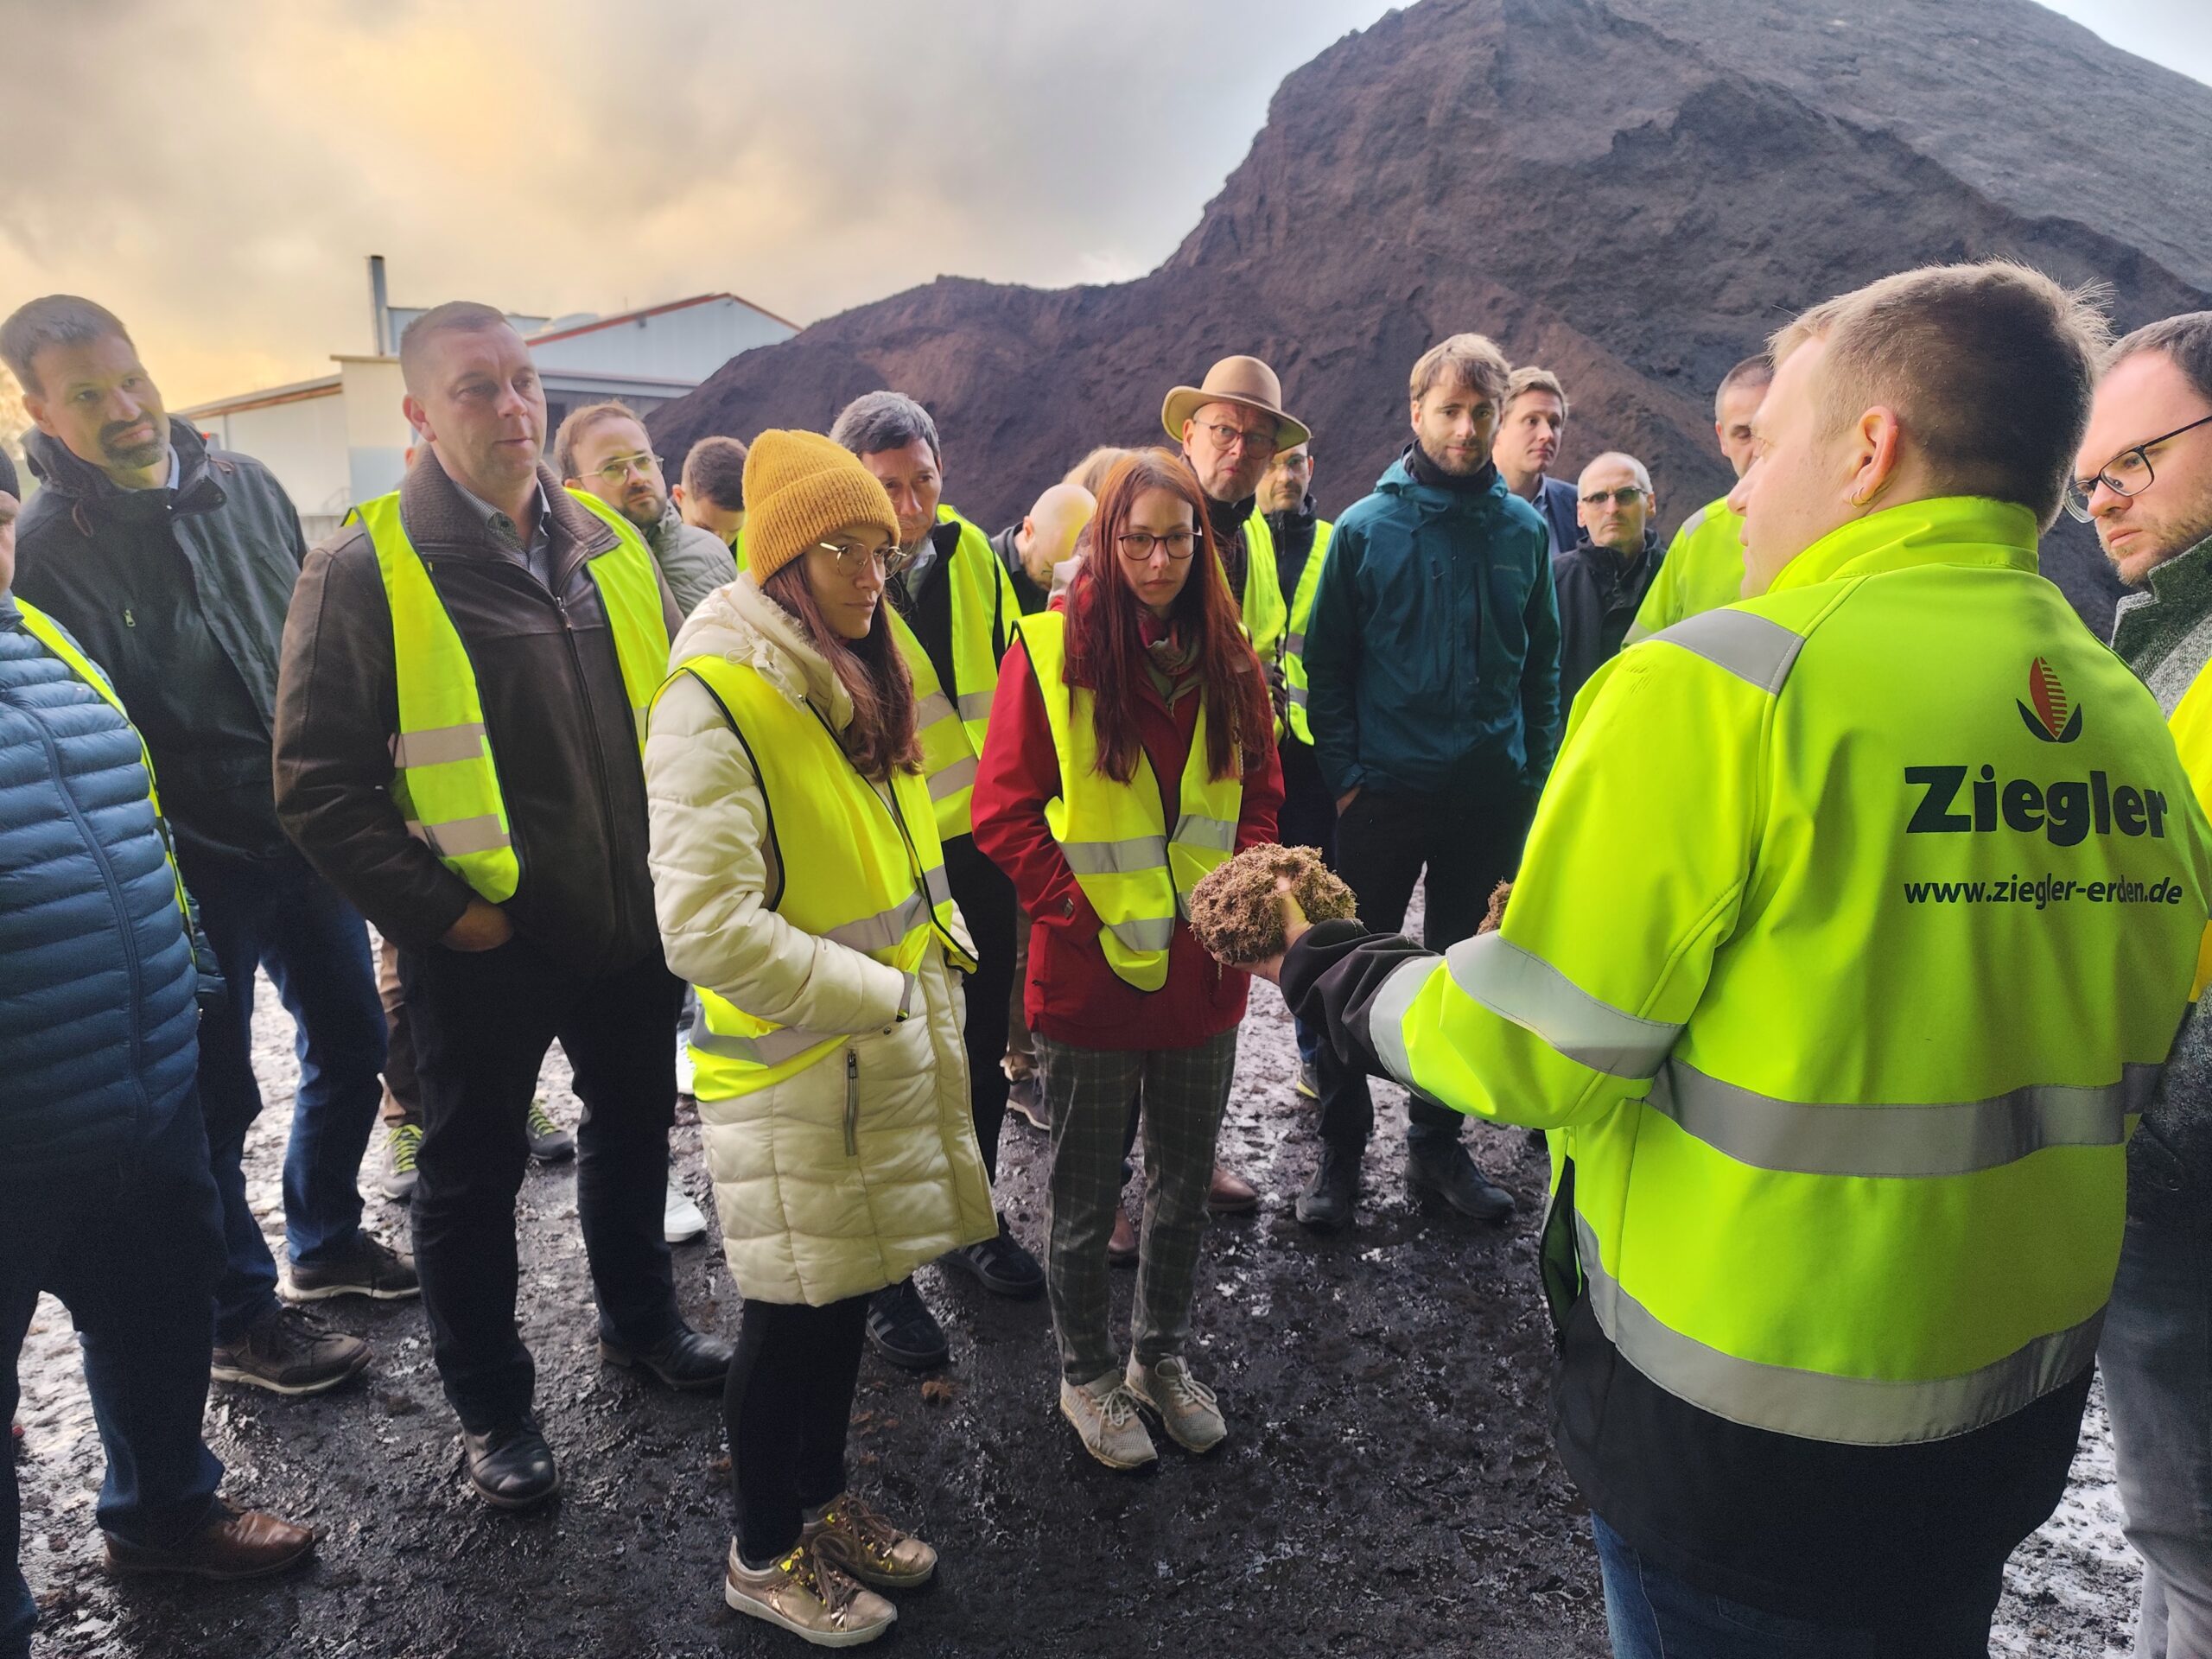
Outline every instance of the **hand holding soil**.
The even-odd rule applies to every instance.
[[[1356,912],[1351,891],[1323,865],[1318,853],[1311,848],[1265,844],[1247,849],[1204,878],[1192,893],[1189,919],[1198,942],[1219,962],[1275,981],[1284,951],[1313,922],[1352,918]]]

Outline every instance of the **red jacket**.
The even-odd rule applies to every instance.
[[[1102,925],[1048,830],[1045,803],[1061,793],[1059,770],[1045,709],[1025,651],[1017,643],[1002,661],[987,741],[972,796],[976,845],[1007,873],[1033,922],[1024,1007],[1032,1030],[1052,1040],[1087,1048],[1154,1050],[1192,1047],[1237,1025],[1245,1012],[1249,975],[1220,967],[1201,948],[1184,920],[1175,924],[1165,987],[1143,993],[1113,973],[1096,940]],[[1186,694],[1172,712],[1147,677],[1139,702],[1141,741],[1161,792],[1166,823],[1180,817],[1176,798],[1201,699]],[[1274,747],[1269,744],[1247,760],[1236,849],[1274,841],[1283,785]]]

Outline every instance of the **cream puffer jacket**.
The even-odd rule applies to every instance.
[[[657,914],[671,970],[767,1020],[852,1034],[848,1046],[779,1084],[745,1096],[698,1103],[727,1257],[741,1292],[751,1300],[819,1306],[900,1281],[919,1265],[996,1233],[995,1214],[972,1125],[963,1033],[963,988],[938,945],[923,960],[907,1020],[896,1020],[906,976],[862,953],[795,928],[766,903],[776,884],[767,806],[758,779],[715,700],[688,675],[664,691],[652,716],[645,758]],[[851,721],[851,703],[832,670],[793,620],[747,575],[710,594],[677,635],[671,662],[715,653],[751,665],[794,700],[809,700],[839,730]],[[857,1155],[847,1153],[848,1086],[858,1088]]]

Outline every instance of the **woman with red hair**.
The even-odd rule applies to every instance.
[[[1154,448],[1122,459],[1104,481],[1085,556],[1062,610],[1025,619],[1003,664],[973,798],[976,844],[1006,870],[1033,923],[1024,1006],[1035,1039],[1052,1135],[1047,1282],[1061,1357],[1061,1408],[1091,1453],[1111,1466],[1133,1469],[1157,1455],[1138,1408],[1155,1412],[1169,1436],[1192,1452],[1209,1452],[1226,1433],[1213,1391],[1189,1373],[1185,1354],[1216,1138],[1228,1096],[1249,977],[1213,963],[1184,919],[1189,892],[1204,874],[1243,848],[1273,840],[1281,792],[1268,690],[1218,562],[1198,481],[1180,458]],[[1124,1369],[1109,1325],[1109,1240],[1118,1209],[1123,1126],[1133,1097],[1142,1104],[1146,1181],[1130,1359]]]

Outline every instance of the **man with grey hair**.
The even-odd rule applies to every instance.
[[[367,1344],[279,1302],[355,1295],[389,1300],[417,1293],[413,1265],[362,1228],[358,1174],[380,1103],[385,1028],[362,916],[289,844],[272,804],[270,752],[280,636],[304,548],[294,505],[271,474],[251,457],[210,448],[189,423],[172,418],[121,321],[92,302],[59,294],[30,302],[0,324],[0,356],[16,377],[35,427],[26,450],[43,484],[21,520],[16,592],[62,622],[111,677],[146,741],[175,834],[177,858],[232,995],[201,1023],[198,1080],[212,1166],[223,1202],[226,1263],[216,1290],[214,1376],[290,1397],[335,1388],[368,1363]],[[288,1269],[281,1277],[249,1198],[242,1162],[246,1136],[264,1103],[252,1066],[253,985],[264,969],[290,1016],[303,1062],[282,1180]]]
[[[2212,1279],[2205,1269],[2212,1238],[2212,1025],[2200,1018],[2185,1026],[2169,1063],[2165,1086],[2129,1146],[2128,1224],[2100,1351],[2128,1536],[2145,1564],[2136,1659],[2172,1659],[2212,1653]],[[2112,645],[2158,698],[2200,800],[2212,792],[2212,312],[2199,311],[2155,322],[2122,339],[2107,359],[2067,496],[2069,512],[2092,523],[2119,575],[2136,591],[2120,600]]]
[[[661,458],[654,453],[642,420],[620,400],[581,405],[564,418],[554,439],[554,463],[569,488],[587,491],[627,518],[647,543],[683,614],[688,616],[709,594],[735,578],[738,568],[728,542],[685,521],[675,504]]]
[[[1575,545],[1551,560],[1560,623],[1560,704],[1569,710],[1576,695],[1599,665],[1616,654],[1661,565],[1661,553],[1651,522],[1656,505],[1648,469],[1635,457],[1617,450],[1599,455],[1585,467],[1577,484],[1580,537]]]
[[[1008,1090],[1004,1070],[1017,909],[1012,882],[974,843],[969,801],[1003,656],[1021,609],[1007,573],[983,532],[943,503],[943,454],[935,421],[915,399],[881,390],[856,398],[838,415],[830,434],[886,486],[899,524],[901,562],[888,581],[893,632],[913,678],[918,732],[950,889],[969,928],[978,966],[967,982],[963,1035],[974,1124],[987,1173],[995,1180]],[[926,1370],[944,1363],[950,1351],[942,1328],[909,1279],[875,1294],[868,1319],[868,1340],[883,1357],[906,1369]],[[967,1274],[992,1294],[1026,1300],[1042,1294],[1044,1272],[1001,1216],[995,1236],[950,1253],[941,1264]]]
[[[423,1121],[411,1218],[435,1361],[463,1430],[467,1484],[493,1507],[525,1509],[559,1491],[558,1468],[534,1412],[535,1363],[518,1330],[515,1205],[528,1159],[525,1128],[543,1059],[557,1038],[585,1108],[577,1133],[576,1209],[596,1301],[601,1357],[682,1390],[721,1388],[731,1344],[689,1328],[677,1305],[662,1217],[676,1086],[671,1034],[679,994],[662,953],[651,880],[641,738],[679,621],[664,579],[632,523],[594,497],[566,490],[541,459],[546,399],[527,345],[496,308],[453,302],[416,317],[401,340],[404,415],[421,444],[399,491],[359,505],[346,527],[308,555],[285,628],[274,744],[276,810],[295,842],[397,944]]]
[[[1410,442],[1368,495],[1337,520],[1304,641],[1309,713],[1317,759],[1338,804],[1337,866],[1370,926],[1395,931],[1425,872],[1425,937],[1437,950],[1474,933],[1497,883],[1513,875],[1530,815],[1559,742],[1559,622],[1548,562],[1549,538],[1536,510],[1510,492],[1491,457],[1498,416],[1509,394],[1510,369],[1494,341],[1462,333],[1425,352],[1409,374]],[[1317,1057],[1322,1157],[1295,1210],[1306,1226],[1330,1231],[1351,1221],[1375,1113],[1366,1076],[1324,1041]],[[1514,1213],[1514,1197],[1486,1178],[1463,1145],[1464,1116],[1417,1095],[1408,1100],[1407,1171],[1410,1182],[1468,1217],[1500,1224]]]

